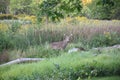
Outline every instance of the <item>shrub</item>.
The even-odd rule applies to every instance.
[[[119,8],[120,2],[119,0],[114,0],[114,7],[112,11],[111,17],[112,19],[116,19],[120,20],[120,15],[119,17],[120,11],[120,6]]]
[[[119,9],[120,2],[117,0],[92,0],[92,2],[87,4],[84,6],[83,7],[82,12],[81,10],[81,15],[84,16],[85,16],[92,19],[108,20],[114,19],[118,19],[119,21],[120,17],[119,19],[120,7]]]
[[[84,16],[88,17],[89,18],[95,19],[108,20],[112,19],[112,16],[111,18],[113,7],[116,5],[114,3],[116,2],[112,0],[102,0],[104,1],[98,0],[92,0],[92,2],[86,5],[88,7],[84,8],[83,7],[83,12],[82,12]],[[119,2],[119,1],[118,0],[118,2]]]

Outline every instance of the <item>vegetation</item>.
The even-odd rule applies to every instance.
[[[56,21],[57,19],[57,21],[61,19],[59,18],[63,18],[67,16],[73,16],[79,13],[82,7],[81,2],[80,0],[46,0],[42,2],[39,6],[38,15],[37,16],[39,21],[40,21],[45,17],[47,21],[52,20],[52,21]]]
[[[13,15],[9,14],[1,14],[0,16],[0,20],[9,19],[7,20],[12,19],[17,19],[17,17]]]
[[[120,5],[119,0],[0,0],[0,75],[0,80],[10,80],[8,79],[15,80],[119,80],[120,72],[120,27],[119,14],[120,10],[119,5]],[[55,50],[50,48],[50,43],[64,40],[65,36],[63,35],[69,35],[71,34],[73,35],[70,40],[69,44],[67,46],[64,50]],[[33,62],[17,64],[5,66],[1,66],[3,64],[12,60],[18,59],[19,58],[45,58],[45,60],[38,62]],[[86,50],[77,50],[79,51],[69,53],[69,51],[75,48],[83,48]]]
[[[119,80],[120,77],[118,76],[115,76],[111,77],[106,77],[96,78],[92,78],[95,80]]]
[[[9,13],[9,9],[8,9],[10,1],[11,0],[1,0],[0,3],[0,13],[7,13],[8,14]]]
[[[13,80],[30,79],[28,80],[36,79],[40,79],[44,80],[49,79],[58,80],[62,79],[62,80],[66,79],[67,80],[75,80],[84,78],[91,79],[91,77],[102,76],[108,76],[115,75],[119,75],[120,71],[120,64],[119,62],[120,58],[119,49],[114,49],[110,50],[107,50],[101,51],[101,53],[96,56],[94,55],[97,53],[93,53],[93,51],[84,52],[78,53],[69,54],[65,53],[65,54],[55,58],[48,59],[44,61],[36,63],[24,64],[10,66],[6,68],[7,67],[2,67],[0,71],[1,75],[0,74],[1,79],[5,80],[9,80],[9,78],[13,79]]]
[[[103,19],[101,20],[106,19],[108,20],[113,19],[120,19],[120,18],[115,16],[118,16],[119,10],[119,6],[118,6],[120,3],[118,0],[92,0],[92,3],[86,5],[84,9],[83,7],[83,15],[89,18],[98,19]]]
[[[119,21],[95,21],[93,20],[89,21],[86,20],[82,22],[75,23],[71,21],[67,20],[69,21],[68,24],[60,23],[56,25],[57,24],[53,24],[45,25],[44,26],[37,24],[39,25],[33,24],[34,25],[29,24],[23,25],[19,23],[12,23],[10,26],[6,25],[6,30],[4,31],[5,26],[4,28],[3,26],[6,24],[1,24],[1,36],[2,38],[0,40],[3,41],[1,47],[1,49],[5,49],[9,48],[14,49],[14,48],[19,49],[26,49],[30,46],[34,46],[41,45],[52,42],[57,41],[64,39],[64,34],[69,35],[72,33],[73,34],[72,41],[72,42],[76,43],[80,43],[79,46],[82,46],[90,48],[94,47],[107,46],[111,46],[117,44],[119,44],[120,42],[119,43],[120,38]],[[79,20],[80,18],[76,19]],[[73,21],[75,21],[74,18]],[[69,23],[70,22],[71,22],[71,24]],[[19,40],[19,44],[18,42]],[[38,27],[39,26],[41,27]],[[86,45],[88,46],[85,46]]]
[[[10,11],[11,13],[16,15],[19,14],[29,14],[27,15],[35,14],[35,10],[33,9],[36,9],[36,5],[35,7],[36,3],[32,1],[35,1],[33,0],[28,0],[30,1],[26,0],[18,0],[20,1],[16,0],[10,0]],[[19,6],[18,7],[18,5],[19,5]]]

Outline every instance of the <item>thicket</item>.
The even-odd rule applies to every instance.
[[[93,1],[85,6],[84,7],[82,11],[82,15],[88,17],[89,18],[96,19],[107,20],[116,19],[120,19],[119,15],[120,11],[119,8],[120,10],[119,4],[120,6],[120,1],[118,0],[91,0]]]

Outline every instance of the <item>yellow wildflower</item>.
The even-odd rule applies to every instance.
[[[8,30],[8,25],[3,23],[0,23],[0,31],[3,31],[4,32]]]

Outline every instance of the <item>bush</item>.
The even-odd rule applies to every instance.
[[[120,2],[119,0],[114,0],[114,7],[112,11],[111,17],[112,19],[116,19],[120,20],[120,15],[119,17],[120,11],[120,6],[119,8]]]
[[[104,0],[103,1],[99,0],[92,0],[92,2],[86,5],[87,7],[85,10],[83,7],[83,13],[82,11],[83,15],[84,16],[85,16],[89,18],[96,19],[104,20],[108,20],[113,19],[111,17],[113,6],[114,8],[114,1],[108,0],[110,1],[106,0],[105,1],[107,2],[104,2]]]
[[[99,0],[93,0],[92,3],[90,3],[86,5],[87,7],[88,8],[84,8],[83,6],[82,15],[87,17],[90,18],[94,19],[107,20],[115,19],[119,19],[118,14],[119,16],[119,10],[120,12],[119,8],[119,4],[120,4],[118,0],[113,0],[115,1],[111,0],[101,0],[103,1]]]

